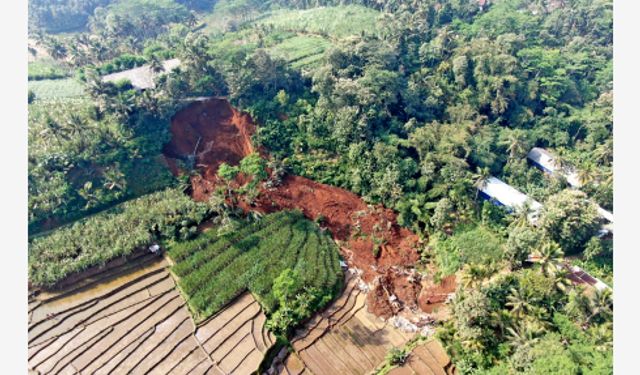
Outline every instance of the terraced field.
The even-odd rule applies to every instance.
[[[367,311],[365,305],[365,299],[366,293],[359,288],[357,278],[349,273],[345,292],[324,312],[315,316],[296,336],[291,342],[296,353],[289,355],[283,363],[277,366],[278,373],[285,375],[305,373],[310,373],[318,375],[331,374],[365,374],[375,369],[383,360],[391,347],[401,347],[415,335],[393,327],[390,322],[383,321]]]
[[[28,365],[30,372],[46,374],[105,374],[109,373],[190,374],[249,374],[255,371],[275,338],[263,328],[266,318],[255,299],[248,292],[234,300],[213,317],[196,326],[190,316],[184,300],[176,289],[174,281],[167,271],[167,262],[160,260],[108,281],[70,294],[63,292],[57,295],[43,294],[29,301],[29,340]]]
[[[389,375],[411,375],[415,374],[426,375],[451,375],[456,374],[456,370],[441,344],[436,340],[432,340],[416,347],[409,355],[404,365],[393,369],[386,374]]]

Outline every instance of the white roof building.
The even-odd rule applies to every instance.
[[[553,155],[543,148],[533,147],[527,155],[527,158],[545,172],[562,176],[566,179],[571,187],[578,188],[582,185],[575,169],[571,167],[560,168],[556,162]]]
[[[543,206],[538,202],[534,200],[497,178],[492,176],[488,179],[480,190],[480,192],[484,197],[492,200],[512,211],[520,208],[528,203],[531,211],[529,215],[529,219],[533,224],[537,221],[540,210]]]
[[[125,79],[129,80],[131,82],[132,86],[138,89],[146,89],[155,87],[154,78],[158,75],[153,72],[148,64],[139,67],[119,72],[106,75],[102,78],[102,82],[116,82]],[[180,59],[170,59],[163,62],[164,71],[169,72],[180,65]]]

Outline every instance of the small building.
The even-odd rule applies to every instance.
[[[574,168],[570,167],[560,168],[557,164],[553,155],[545,149],[537,147],[533,147],[527,155],[528,160],[533,164],[544,172],[551,175],[561,176],[565,178],[569,185],[575,188],[581,187],[581,183],[577,173]]]
[[[150,65],[147,64],[139,67],[127,70],[106,75],[102,79],[103,82],[117,82],[125,79],[130,81],[133,87],[139,90],[143,90],[156,87],[154,80],[157,74],[151,70]],[[169,60],[165,60],[162,64],[165,72],[169,72],[176,68],[180,65],[180,59],[171,59]]]
[[[531,211],[529,215],[529,219],[531,223],[535,223],[537,221],[539,213],[543,206],[538,202],[536,201],[495,177],[491,176],[479,190],[480,195],[484,198],[500,206],[504,206],[508,211],[512,212],[524,206],[528,203]]]

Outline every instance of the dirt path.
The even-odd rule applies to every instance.
[[[323,225],[328,228],[340,245],[342,255],[350,266],[362,271],[362,278],[368,283],[384,290],[377,293],[378,299],[369,298],[367,308],[376,315],[387,317],[394,315],[402,309],[423,308],[424,303],[417,303],[423,283],[413,269],[419,259],[418,248],[421,244],[418,236],[407,229],[398,226],[395,212],[382,206],[370,206],[355,194],[340,188],[318,183],[303,177],[290,175],[285,177],[281,185],[270,189],[263,189],[252,209],[267,212],[296,208],[301,210],[308,219],[324,218]],[[213,98],[206,101],[194,102],[176,114],[171,123],[172,140],[165,148],[164,153],[173,172],[180,173],[176,160],[187,160],[190,155],[195,155],[194,163],[202,175],[191,177],[192,197],[197,200],[206,200],[220,182],[216,175],[219,165],[224,162],[235,165],[245,156],[256,150],[251,143],[251,137],[257,130],[249,115],[236,110],[225,99]],[[264,156],[268,156],[264,150],[258,150]]]

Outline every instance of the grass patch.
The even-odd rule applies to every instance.
[[[271,12],[264,17],[256,21],[255,24],[272,25],[276,28],[284,30],[319,34],[333,37],[340,38],[352,35],[357,35],[363,32],[372,33],[376,31],[376,20],[381,13],[375,10],[366,7],[354,5],[346,6],[324,7],[313,8],[304,10],[294,10],[284,9]]]
[[[308,304],[316,308],[329,302],[340,289],[342,281],[338,250],[332,239],[311,221],[305,219],[299,211],[282,211],[264,217],[260,220],[228,234],[219,235],[213,230],[204,233],[192,241],[175,243],[169,246],[168,254],[175,262],[172,272],[179,278],[178,285],[187,298],[188,304],[197,321],[201,321],[214,314],[234,298],[247,289],[252,292],[267,314],[274,315],[283,305],[282,295],[277,291],[283,288],[274,284],[287,285],[287,295],[291,298],[313,295]],[[286,322],[285,327],[295,323],[295,319]],[[278,318],[283,318],[281,310]]]
[[[269,51],[273,56],[281,57],[291,64],[295,68],[302,68],[315,63],[321,60],[325,51],[331,46],[330,41],[322,37],[314,35],[296,35],[286,39],[270,48]]]
[[[61,79],[69,76],[71,72],[71,69],[56,61],[50,58],[44,58],[46,59],[41,59],[28,63],[28,80]]]
[[[73,78],[67,78],[65,79],[60,79],[33,80],[28,82],[28,89],[33,91],[36,96],[36,101],[43,100],[49,101],[54,100],[74,98],[81,98],[85,96],[84,88],[82,84]]]
[[[462,226],[450,237],[435,236],[432,246],[434,250],[434,258],[438,269],[439,275],[443,277],[455,273],[462,268],[465,264],[492,265],[502,260],[504,252],[504,240],[485,226],[478,225],[474,227],[466,227]]]

